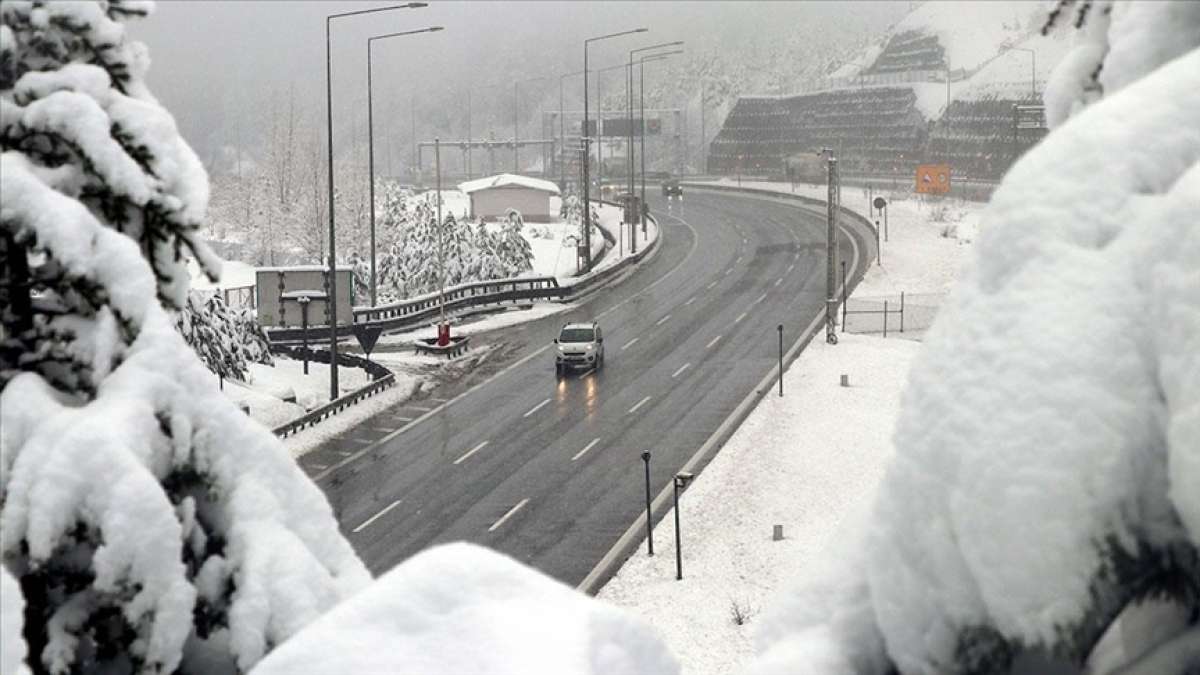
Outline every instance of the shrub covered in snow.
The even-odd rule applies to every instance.
[[[948,307],[944,307],[912,372],[895,436],[897,455],[880,489],[871,526],[857,552],[822,580],[804,586],[763,619],[756,673],[981,673],[1044,672],[1048,661],[1073,670],[1099,661],[1106,644],[1133,672],[1165,675],[1200,672],[1200,294],[1200,229],[1195,226],[1200,194],[1200,3],[1097,2],[1061,3],[1059,20],[1070,27],[1082,15],[1083,43],[1055,77],[1047,98],[1059,126],[1011,170],[984,213],[976,260]],[[1165,613],[1146,609],[1157,604],[1175,608]]]
[[[212,372],[224,378],[247,380],[248,363],[273,364],[267,337],[254,312],[248,309],[228,307],[219,293],[205,293],[190,291],[184,310],[176,315],[176,327],[187,343]]]
[[[269,431],[250,420],[217,391],[202,363],[173,326],[172,312],[183,309],[189,295],[185,258],[192,255],[213,278],[220,265],[197,236],[208,198],[207,178],[198,160],[143,82],[149,62],[144,45],[125,39],[123,20],[150,12],[149,2],[100,1],[70,3],[4,2],[0,7],[0,227],[3,342],[0,352],[0,551],[5,569],[17,579],[25,605],[21,622],[29,666],[40,672],[169,672],[206,665],[224,672],[250,669],[266,652],[368,581],[366,570],[342,537],[326,501]],[[4,580],[4,671],[20,649],[9,642],[15,593]]]
[[[501,232],[495,232],[482,222],[473,227],[468,221],[459,221],[452,213],[445,213],[441,227],[437,226],[436,210],[423,196],[413,197],[398,191],[385,196],[379,227],[385,229],[388,240],[393,242],[378,263],[380,296],[389,300],[403,299],[436,291],[440,286],[439,245],[445,262],[445,282],[447,287],[468,282],[510,278],[532,271],[533,249],[522,234],[522,223],[519,212],[505,220]]]

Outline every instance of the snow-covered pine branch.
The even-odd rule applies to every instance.
[[[188,289],[187,257],[194,256],[212,277],[221,265],[197,237],[209,194],[205,171],[143,82],[148,62],[144,45],[125,39],[123,20],[150,12],[150,3],[102,1],[73,3],[7,2],[0,6],[0,45],[4,65],[0,89],[0,242],[3,246],[0,364],[0,516],[3,567],[19,582],[28,665],[38,672],[170,672],[202,663],[225,672],[248,669],[272,648],[368,581],[369,575],[341,535],[327,502],[270,432],[249,419],[218,392],[208,372],[174,327],[172,313],[185,305]],[[4,580],[4,669],[19,650],[9,646],[13,585]]]
[[[1081,24],[1082,42],[1052,77],[1046,100],[1055,129],[1011,168],[984,213],[974,264],[940,315],[911,371],[895,436],[896,455],[881,485],[862,545],[828,573],[805,583],[762,619],[756,673],[964,673],[1111,672],[1180,675],[1200,670],[1200,365],[1200,230],[1195,223],[1200,190],[1200,3],[1095,2],[1060,4],[1082,13],[1065,25]]]

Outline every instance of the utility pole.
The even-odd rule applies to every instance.
[[[836,241],[837,219],[838,187],[837,161],[832,149],[827,148],[822,150],[827,160],[827,239],[826,292],[826,339],[828,344],[837,344],[836,325],[836,310],[837,310],[835,269],[837,264],[837,250]]]
[[[443,241],[442,204],[442,193],[440,163],[440,141],[436,136],[434,141],[435,147],[436,201],[436,208],[438,243],[439,277],[439,344],[441,344],[440,338],[445,326],[445,305],[444,301],[445,279],[445,267]]]
[[[708,168],[707,161],[708,157],[706,135],[705,98],[705,84],[702,79],[700,89],[700,113],[701,135],[701,171],[704,175],[708,173]]]
[[[466,167],[467,179],[470,180],[473,178],[471,161],[472,139],[471,119],[472,115],[472,95],[470,86],[467,87],[467,121],[466,128],[467,136]]]

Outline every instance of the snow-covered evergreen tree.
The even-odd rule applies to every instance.
[[[1031,673],[1058,672],[1192,674],[1200,672],[1200,285],[1200,114],[1200,2],[1059,2],[1053,25],[1080,31],[1081,42],[1060,64],[1045,95],[1053,130],[1011,168],[983,214],[975,261],[940,314],[912,368],[895,434],[896,455],[883,481],[862,543],[827,574],[790,594],[759,624],[760,661],[753,673]]]
[[[532,270],[533,253],[531,245],[522,233],[524,225],[521,214],[510,208],[504,225],[500,249],[507,276],[519,276]]]
[[[269,350],[269,341],[253,310],[229,307],[219,293],[205,293],[190,291],[185,309],[176,315],[176,327],[187,343],[200,357],[210,371],[222,377],[248,381],[248,363],[273,364],[273,359]]]
[[[187,256],[195,257],[209,276],[216,278],[220,264],[198,237],[209,196],[205,170],[143,82],[149,62],[144,45],[126,39],[123,21],[152,11],[150,2],[102,1],[72,3],[4,2],[0,8],[0,244],[3,249],[0,304],[0,517],[2,565],[19,581],[28,664],[38,672],[171,672],[196,668],[197,659],[224,672],[250,669],[266,652],[368,581],[369,575],[339,532],[328,504],[270,432],[248,418],[218,391],[200,360],[174,328],[171,313],[185,308],[188,296]]]

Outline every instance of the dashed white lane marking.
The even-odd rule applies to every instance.
[[[413,418],[405,417],[395,416],[391,418],[397,421],[406,423],[414,421],[413,420]]]
[[[387,433],[391,433],[397,429],[396,427],[374,426],[368,428],[375,431]]]
[[[600,438],[595,438],[590,442],[581,450],[573,456],[572,455],[571,461],[575,461],[585,454],[597,444],[600,440]]]
[[[425,407],[414,405],[406,405],[404,407],[423,412],[431,412],[434,408]]]
[[[595,372],[595,368],[593,367],[580,374],[576,379],[581,380],[591,375]]]
[[[337,451],[337,454],[342,457],[347,457],[352,455],[355,453],[348,451]]]
[[[362,523],[352,530],[353,533],[358,533],[370,525],[375,521],[393,509],[400,504],[402,500],[396,500]]]
[[[782,277],[776,280],[773,285],[777,287],[778,286],[782,283],[783,279]]]
[[[735,259],[735,263],[740,263],[742,259],[742,256],[740,255]]]
[[[686,370],[690,367],[690,362],[686,363],[673,373],[671,377],[675,378]]]
[[[532,408],[523,415],[523,417],[528,418],[550,402],[551,398],[547,398]]]
[[[751,304],[756,305],[760,303],[767,297],[767,293],[764,292],[764,293],[757,298],[757,299]]]
[[[489,441],[485,440],[464,454],[453,462],[454,465],[458,465],[471,456],[483,448],[488,445]]]
[[[711,348],[720,340],[722,336],[720,335],[719,335],[715,337],[706,345],[706,349]]]
[[[733,270],[731,267],[724,272],[725,277],[726,276],[728,276]]]
[[[315,471],[321,471],[327,469],[328,467],[327,465],[319,464],[310,464],[308,467]]]
[[[491,526],[488,528],[488,532],[492,532],[500,527],[511,517],[529,502],[529,498],[525,498],[513,507]]]
[[[711,290],[718,282],[716,279],[706,286],[707,290]]]
[[[624,351],[636,343],[640,338],[636,337],[631,340],[623,345],[620,350]]]
[[[799,252],[798,252],[793,255],[793,259],[795,260],[799,258]]]
[[[651,396],[646,396],[632,407],[629,411],[630,415],[635,412],[643,405],[651,399]]]
[[[369,439],[352,438],[354,439],[349,439],[353,442],[366,445],[369,445],[375,442]]]
[[[659,321],[656,322],[655,326],[660,326],[672,317],[671,316],[670,314],[663,316]]]
[[[690,305],[694,303],[696,299],[697,298],[693,296],[693,297],[686,301],[684,304],[686,306]]]
[[[436,402],[443,403],[449,402],[448,401],[448,399],[436,397],[430,397],[430,399]]]
[[[735,319],[734,324],[738,323],[746,317],[747,313],[748,312],[743,312]]]
[[[790,264],[786,270],[786,272],[790,273],[794,268],[794,263],[792,264]]]

